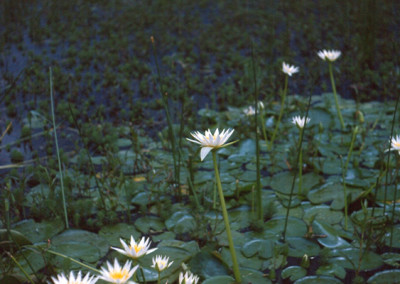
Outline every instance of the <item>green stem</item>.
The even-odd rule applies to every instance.
[[[285,221],[284,227],[282,235],[283,241],[287,240],[286,239],[286,233],[288,222],[289,214],[292,201],[292,199],[295,183],[297,172],[295,172],[294,175],[292,182],[291,190],[289,194],[289,199],[286,212]],[[304,129],[305,129],[307,125],[307,121],[310,105],[311,104],[312,92],[310,92],[308,103],[306,111],[304,127],[300,129],[300,135],[298,148],[297,159],[297,165],[300,159],[300,154],[302,147],[303,138],[304,134]]]
[[[13,256],[13,255],[10,254],[12,253],[6,252],[7,254],[14,262],[22,272],[30,283],[34,284],[34,282],[27,272],[26,272],[20,264]]]
[[[300,150],[299,157],[299,161],[298,165],[299,169],[299,189],[298,187],[299,193],[298,191],[299,197],[302,193],[302,163],[303,165],[302,160],[302,150],[300,147],[299,152]],[[300,142],[299,140],[299,144],[300,146]],[[299,138],[300,140],[300,137]]]
[[[347,230],[348,224],[348,211],[347,194],[347,190],[345,182],[345,178],[347,175],[348,166],[352,153],[354,146],[355,139],[358,131],[358,126],[357,126],[353,129],[353,133],[351,142],[349,150],[347,157],[345,166],[343,172],[343,178],[342,176],[343,181],[344,195],[345,215],[345,230]]]
[[[278,120],[275,127],[268,149],[271,150],[276,136],[278,131],[280,122],[283,115],[284,109],[284,105],[288,87],[288,75],[286,75],[285,78],[285,82],[284,89],[281,100],[281,106],[279,115]]]
[[[216,151],[214,150],[213,149],[212,153],[215,173],[216,181],[220,198],[221,207],[223,215],[226,230],[229,244],[230,252],[232,257],[233,267],[234,276],[237,283],[241,283],[241,278],[235,250],[233,241],[230,228],[228,213],[226,207],[222,186],[220,178],[219,173],[216,157]]]
[[[265,126],[264,113],[262,110],[260,113],[260,117],[262,129],[263,134],[266,146],[267,146],[267,150],[269,146],[268,142],[268,139]]]
[[[344,122],[341,113],[340,108],[336,91],[335,81],[334,80],[332,66],[332,62],[329,61],[328,63],[329,65],[329,70],[331,82],[332,88],[334,95],[335,102],[337,110],[337,112],[340,122],[342,130],[346,129],[345,128]]]
[[[254,92],[254,103],[255,113],[254,118],[255,122],[256,154],[256,181],[257,203],[257,215],[258,219],[262,221],[263,219],[262,195],[261,186],[260,162],[259,136],[258,135],[258,95],[256,75],[255,60],[254,50],[253,45],[253,41],[251,41],[251,46],[252,64],[253,70]]]
[[[390,167],[390,160],[392,144],[391,142],[393,138],[394,128],[394,126],[396,118],[396,114],[400,97],[400,93],[397,98],[395,107],[393,115],[391,131],[390,137],[389,148],[387,159],[387,166],[385,178],[385,184],[384,199],[383,216],[385,216],[386,208],[387,193],[388,181],[388,175]]]
[[[65,221],[65,225],[68,230],[69,226],[67,211],[65,195],[64,188],[63,179],[63,175],[60,156],[58,143],[57,136],[55,118],[54,108],[53,89],[52,71],[51,67],[49,68],[50,86],[51,106],[52,118],[54,133],[55,142],[57,155],[59,171],[60,176],[61,188],[63,206]]]
[[[45,249],[44,251],[50,253],[67,259],[78,264],[99,274],[101,273],[101,271],[94,268],[81,262],[74,259],[70,257],[60,253],[50,250]]]
[[[158,279],[157,283],[160,284],[161,282],[161,273],[162,272],[158,271]]]

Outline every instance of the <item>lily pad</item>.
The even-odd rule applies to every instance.
[[[293,174],[290,172],[283,172],[275,175],[271,178],[270,186],[275,190],[281,193],[289,195],[291,190],[293,179]],[[309,173],[304,175],[303,174],[302,187],[303,191],[307,192],[315,186],[320,183],[320,176],[314,173]],[[297,193],[298,187],[299,178],[297,174],[294,189]]]
[[[146,234],[150,232],[150,230],[158,231],[162,231],[165,227],[163,222],[161,218],[154,216],[146,216],[138,218],[135,222],[135,226],[138,230],[144,234]]]
[[[400,278],[400,270],[394,269],[396,270],[389,270],[378,272],[372,276],[368,279],[367,283],[376,284],[397,283],[399,283],[398,282]]]
[[[383,261],[381,256],[371,251],[366,251],[362,252],[361,264],[359,263],[360,257],[360,250],[356,248],[344,248],[342,249],[334,249],[329,251],[329,255],[328,262],[339,265],[347,269],[357,269],[358,267],[362,271],[367,271],[377,269],[383,265]]]
[[[235,279],[230,276],[226,275],[222,276],[215,276],[205,280],[205,281],[201,282],[204,284],[217,284],[215,283],[222,284],[230,284],[234,283]]]
[[[289,247],[289,251],[288,255],[294,257],[299,257],[299,258],[305,255],[306,254],[309,256],[316,256],[318,255],[320,251],[320,247],[317,243],[307,239],[298,237],[289,237],[291,238],[287,238],[287,240]]]
[[[55,237],[51,241],[52,247],[50,248],[57,252],[76,259],[91,263],[95,263],[101,258],[105,256],[108,251],[110,246],[106,240],[98,235],[87,231],[70,229]],[[65,259],[57,256],[55,260],[56,265],[60,267],[62,263],[64,263]],[[77,267],[74,263],[72,267]]]
[[[333,263],[329,264],[322,265],[317,269],[316,274],[321,275],[331,276],[335,276],[341,279],[344,279],[346,275],[346,270],[341,266],[337,264]]]
[[[177,211],[168,219],[164,222],[168,230],[173,230],[176,234],[193,232],[196,228],[197,226],[196,221],[193,216],[186,211]]]
[[[307,276],[305,277],[300,279],[294,282],[296,284],[322,284],[320,283],[329,284],[339,284],[343,283],[339,280],[333,277],[325,276]]]
[[[126,242],[130,242],[131,235],[136,240],[140,238],[142,234],[135,229],[137,228],[133,225],[123,223],[119,223],[119,224],[103,226],[99,232],[99,236],[100,236],[107,240],[110,245],[112,246],[119,247],[121,246],[120,239],[122,239]]]
[[[220,262],[219,262],[217,258],[209,253],[205,252],[200,252],[195,255],[191,260],[189,264],[192,272],[205,279],[220,275],[229,275],[229,270]]]
[[[313,233],[320,236],[316,239],[321,245],[325,247],[330,248],[348,247],[351,245],[346,241],[340,237],[340,233],[327,223],[322,221],[318,221],[314,220],[312,224]]]
[[[287,279],[288,278],[292,281],[298,280],[299,279],[307,275],[307,270],[302,267],[298,266],[289,266],[282,271],[281,275],[283,279]]]
[[[42,241],[46,241],[63,230],[64,229],[64,225],[62,220],[58,219],[51,221],[44,221],[40,223],[36,223],[33,219],[27,219],[29,220],[24,220],[14,225],[13,228],[21,233],[28,238],[32,243],[36,243]]]
[[[331,209],[329,206],[325,205],[319,205],[310,208],[306,210],[303,218],[307,223],[311,223],[313,221],[311,220],[323,221],[330,224],[335,224],[340,223],[340,222],[344,215],[341,211],[336,211]]]

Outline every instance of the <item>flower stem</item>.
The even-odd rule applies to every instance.
[[[344,169],[342,180],[343,178],[344,195],[345,215],[345,230],[347,230],[348,220],[348,212],[347,195],[347,191],[345,181],[345,177],[347,174],[348,166],[354,146],[354,142],[358,131],[358,126],[357,126],[353,129],[353,133],[351,142]]]
[[[337,112],[340,122],[342,130],[344,130],[345,127],[343,119],[341,113],[340,108],[336,91],[335,83],[333,75],[332,64],[333,63],[329,61],[328,63],[329,65],[329,70],[331,82],[332,88],[334,95],[336,107],[337,108]]]
[[[160,284],[161,282],[161,273],[162,272],[158,271],[158,279],[157,284]]]
[[[6,251],[6,253],[14,262],[22,272],[27,279],[30,283],[34,284],[34,282],[27,272],[24,269],[21,265],[14,257],[12,254]]]
[[[302,163],[303,165],[302,158],[302,148],[300,148],[299,151],[299,161],[298,165],[299,169],[299,174],[298,195],[300,196],[302,193]],[[300,135],[299,139],[302,137]],[[299,140],[299,145],[300,145],[300,141]],[[303,131],[303,129],[300,130]]]
[[[216,153],[214,149],[212,152],[214,168],[215,172],[216,181],[220,198],[221,207],[223,215],[226,230],[229,244],[230,251],[232,259],[233,265],[233,270],[236,282],[241,284],[241,278],[235,250],[233,241],[230,228],[228,213],[226,207],[224,196],[221,183],[216,157]]]
[[[286,75],[285,78],[285,82],[284,89],[281,100],[281,106],[279,115],[278,120],[275,127],[268,149],[271,150],[278,130],[281,119],[283,115],[284,109],[284,105],[288,87],[288,75]]]
[[[262,128],[262,130],[264,138],[267,148],[269,147],[268,139],[265,126],[264,113],[264,112],[262,109],[260,112],[260,120]]]
[[[69,227],[69,223],[68,219],[66,202],[64,189],[63,178],[63,173],[61,163],[60,153],[58,144],[56,128],[55,117],[54,108],[53,89],[52,70],[50,66],[49,70],[50,90],[51,107],[52,119],[54,131],[54,136],[58,161],[59,172],[60,176],[61,188],[61,193],[62,197],[63,207],[65,222],[66,229],[70,228]]]

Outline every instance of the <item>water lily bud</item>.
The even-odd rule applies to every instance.
[[[322,133],[324,129],[323,125],[320,121],[319,126],[319,133]]]
[[[260,109],[264,109],[264,105],[262,101],[259,101],[258,104],[258,108]]]
[[[364,123],[365,120],[364,117],[363,113],[359,110],[357,110],[355,114],[356,117],[360,123]]]
[[[310,259],[308,255],[306,254],[304,254],[302,258],[300,266],[306,269],[308,269],[310,265]]]

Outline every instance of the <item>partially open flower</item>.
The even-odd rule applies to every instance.
[[[220,134],[219,132],[218,128],[217,128],[213,135],[210,130],[207,130],[204,135],[197,131],[190,134],[197,140],[194,140],[187,138],[187,140],[201,145],[202,148],[200,154],[201,160],[205,160],[204,159],[208,154],[211,150],[216,149],[223,147],[234,131],[233,128],[231,131],[230,129],[226,130],[224,129]],[[226,146],[229,144],[225,145]]]
[[[400,135],[395,136],[397,137],[392,137],[391,142],[390,140],[391,146],[390,148],[385,151],[387,151],[391,150],[398,151],[399,155],[400,153]]]
[[[184,275],[183,272],[180,273],[179,278],[179,284],[197,284],[198,280],[199,282],[199,277],[194,274],[191,273],[187,271]]]
[[[85,277],[82,279],[81,271],[80,270],[75,278],[74,272],[70,272],[69,278],[66,277],[64,273],[60,274],[57,275],[57,278],[53,277],[51,277],[54,283],[55,284],[95,284],[99,278],[92,275],[91,277],[90,273],[87,273]]]
[[[172,262],[169,262],[169,257],[166,257],[168,256],[163,257],[159,255],[156,255],[158,256],[152,258],[153,265],[152,263],[151,267],[152,267],[156,269],[156,270],[160,272],[169,267],[173,264],[173,260]]]
[[[101,275],[99,278],[111,283],[123,284],[126,283],[131,284],[135,284],[137,283],[133,281],[129,281],[129,280],[133,275],[139,266],[140,265],[137,265],[131,269],[131,266],[132,262],[128,260],[122,268],[116,258],[114,261],[114,266],[107,262],[107,264],[108,270],[103,267],[101,269]]]
[[[299,68],[285,63],[286,62],[283,62],[282,67],[283,74],[284,73],[288,75],[288,76],[292,76],[292,74],[299,72]]]
[[[304,128],[305,122],[306,121],[305,117],[296,116],[292,118],[292,123],[296,125],[300,128]],[[307,123],[311,122],[310,121],[310,119],[308,116],[307,118]]]
[[[325,61],[327,60],[331,62],[335,61],[341,54],[341,52],[337,50],[323,50],[318,52],[318,56],[323,60]]]
[[[131,238],[129,247],[121,238],[120,241],[124,249],[117,248],[113,247],[111,248],[119,252],[132,258],[136,259],[144,255],[146,255],[157,250],[157,248],[149,249],[151,242],[150,243],[150,238],[146,239],[144,236],[138,244],[134,239],[132,235]]]

